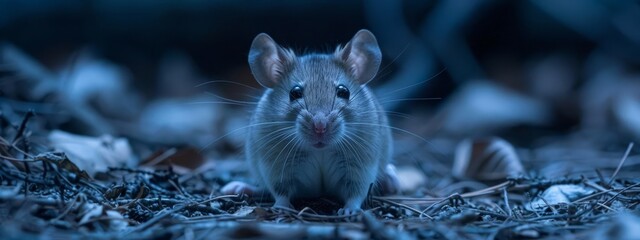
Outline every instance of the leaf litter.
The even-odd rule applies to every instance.
[[[340,205],[331,199],[303,199],[295,202],[296,209],[272,209],[268,198],[250,198],[240,195],[219,195],[219,188],[229,179],[208,171],[195,171],[175,172],[170,165],[154,165],[144,169],[112,165],[99,172],[88,173],[78,165],[82,160],[71,161],[63,152],[29,153],[12,144],[7,134],[1,138],[0,191],[1,226],[4,237],[33,237],[42,233],[52,237],[73,236],[77,237],[178,238],[222,236],[229,238],[250,237],[343,238],[407,239],[418,238],[454,238],[487,239],[588,236],[586,232],[594,232],[598,237],[612,238],[634,236],[638,218],[634,213],[639,203],[640,181],[632,176],[637,171],[638,159],[627,154],[617,163],[607,167],[613,174],[609,176],[602,174],[603,166],[594,174],[575,174],[553,179],[526,176],[512,177],[491,185],[487,182],[470,178],[459,180],[448,180],[450,184],[461,184],[453,189],[445,188],[424,192],[425,185],[434,184],[434,179],[420,180],[423,186],[405,190],[405,194],[396,196],[369,196],[364,212],[347,216],[335,215]],[[103,158],[87,155],[97,162],[109,162]]]

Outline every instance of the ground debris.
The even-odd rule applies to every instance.
[[[640,185],[637,175],[638,158],[630,154],[633,144],[629,145],[621,160],[598,165],[589,173],[566,174],[562,177],[546,178],[544,173],[522,175],[490,181],[467,179],[436,178],[435,174],[412,187],[403,189],[404,195],[369,197],[363,212],[347,215],[337,214],[341,204],[334,199],[297,199],[292,202],[296,209],[274,209],[270,207],[273,203],[270,197],[252,198],[242,195],[220,195],[220,186],[234,179],[227,170],[209,171],[200,167],[191,167],[191,171],[174,171],[174,164],[149,164],[136,167],[110,167],[91,175],[67,157],[66,152],[46,151],[35,152],[30,146],[28,129],[23,127],[17,131],[4,131],[5,135],[0,137],[0,237],[17,238],[31,238],[45,234],[52,237],[93,238],[207,238],[213,236],[232,238],[340,238],[404,239],[423,238],[448,239],[499,239],[559,237],[564,238],[581,237],[592,231],[597,236],[614,239],[634,236],[637,223]],[[528,169],[545,169],[534,164],[544,165],[549,162],[530,160]],[[412,170],[415,176],[426,169],[419,165]]]

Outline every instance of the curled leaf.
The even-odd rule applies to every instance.
[[[525,205],[526,208],[530,209],[544,209],[552,205],[556,205],[564,203],[570,203],[570,202],[593,193],[594,192],[578,185],[574,185],[564,184],[562,185],[556,185],[552,186],[547,189],[539,196],[533,199],[529,204]]]
[[[98,138],[71,134],[63,131],[55,130],[49,134],[48,138],[56,150],[64,152],[68,157],[67,161],[62,162],[64,168],[70,168],[75,171],[71,166],[87,171],[88,175],[93,175],[97,172],[105,171],[110,167],[118,167],[125,166],[132,167],[138,164],[127,139],[121,138],[114,138],[108,135],[103,136]]]
[[[521,163],[519,158],[511,144],[501,138],[493,137],[487,138],[467,139],[460,143],[456,148],[453,169],[453,176],[460,178],[470,178],[480,180],[497,180],[517,176],[524,173],[524,168]]]

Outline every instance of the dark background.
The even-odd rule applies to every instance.
[[[101,58],[124,68],[131,74],[131,85],[147,103],[164,96],[158,82],[164,57],[176,52],[188,56],[195,70],[207,79],[229,80],[259,87],[251,76],[246,61],[249,45],[255,34],[266,32],[282,45],[293,48],[298,52],[330,51],[337,45],[346,43],[356,31],[363,28],[371,29],[377,37],[384,55],[384,61],[378,78],[372,84],[379,95],[417,83],[426,82],[393,94],[397,99],[414,98],[442,98],[434,101],[398,101],[386,104],[387,110],[404,112],[421,119],[429,119],[446,110],[446,102],[462,85],[479,80],[534,99],[549,108],[552,114],[545,117],[545,123],[516,122],[487,131],[482,130],[466,132],[461,135],[516,135],[515,139],[524,143],[538,135],[562,134],[586,128],[609,129],[629,133],[610,113],[612,103],[594,107],[583,102],[590,97],[585,89],[603,66],[613,66],[622,72],[620,78],[637,78],[640,55],[640,6],[637,1],[606,1],[592,0],[577,2],[553,1],[279,1],[135,1],[113,0],[73,1],[14,1],[2,0],[0,6],[0,41],[14,45],[53,71],[71,64],[74,54],[89,49]],[[218,94],[229,98],[247,100],[244,90],[227,85],[216,86]],[[426,130],[396,123],[410,131],[430,137],[440,134],[447,134],[447,130]],[[585,125],[586,119],[594,108],[605,108],[597,111],[605,120]],[[622,86],[633,95],[635,85],[618,84],[618,79],[611,79],[611,86]],[[18,94],[0,91],[0,96],[22,99]],[[637,139],[632,132],[623,139]],[[548,69],[535,70],[542,65]]]

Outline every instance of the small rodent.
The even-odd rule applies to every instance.
[[[390,160],[392,156],[392,138],[386,114],[376,98],[366,85],[377,74],[382,58],[375,36],[369,30],[361,30],[343,47],[338,47],[334,53],[297,56],[292,50],[280,47],[271,37],[264,33],[257,35],[252,42],[248,59],[251,70],[256,80],[267,89],[262,96],[252,116],[247,136],[245,150],[249,166],[260,187],[269,191],[275,199],[274,207],[291,207],[290,199],[331,196],[343,201],[344,206],[339,212],[346,214],[359,210],[368,193],[371,184],[385,192],[393,192],[397,183]],[[239,182],[232,182],[222,188],[224,194],[255,193],[261,189]]]

